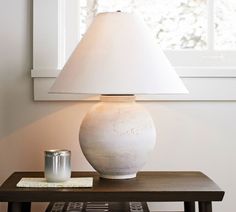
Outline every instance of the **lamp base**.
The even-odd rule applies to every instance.
[[[100,174],[102,178],[115,179],[125,179],[134,178],[137,172],[142,168],[155,145],[156,139],[156,131],[151,117],[147,111],[140,105],[135,102],[135,96],[109,96],[101,96],[101,102],[94,105],[86,115],[80,127],[79,139],[81,148],[86,158],[95,170]]]
[[[118,180],[123,179],[131,179],[136,177],[136,173],[128,175],[106,175],[100,174],[101,179],[102,178],[109,179],[120,179]]]

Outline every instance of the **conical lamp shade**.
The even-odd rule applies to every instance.
[[[118,12],[113,13],[104,13],[97,15],[87,32],[71,56],[60,74],[51,88],[51,92],[56,93],[70,93],[93,94],[155,94],[178,93],[187,93],[186,88],[165,56],[157,46],[154,39],[143,21],[137,15]]]

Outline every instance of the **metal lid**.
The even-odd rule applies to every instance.
[[[46,156],[66,156],[71,154],[71,151],[69,150],[65,150],[61,149],[63,150],[57,149],[53,150],[46,150],[45,153]]]

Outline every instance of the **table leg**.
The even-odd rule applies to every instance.
[[[212,212],[212,203],[210,202],[199,202],[199,212]]]
[[[30,212],[31,208],[31,202],[9,202],[8,205],[8,212]]]
[[[195,202],[184,202],[184,212],[195,212]]]

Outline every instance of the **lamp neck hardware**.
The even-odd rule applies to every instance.
[[[135,102],[136,98],[135,95],[131,94],[105,94],[107,95],[102,95],[100,96],[100,100],[103,102]]]

